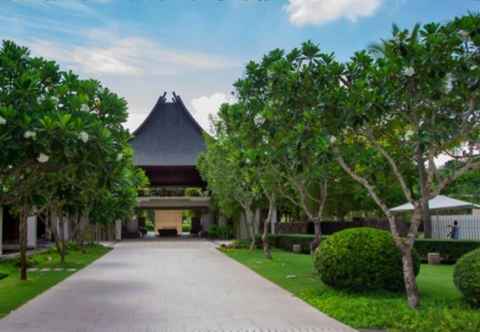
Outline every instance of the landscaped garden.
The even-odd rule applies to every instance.
[[[452,331],[475,332],[480,330],[480,312],[465,303],[460,293],[455,287],[453,281],[453,265],[442,265],[434,266],[422,264],[417,280],[422,297],[422,304],[418,310],[414,311],[409,308],[404,294],[384,291],[366,292],[355,293],[333,289],[325,285],[321,280],[313,265],[312,256],[277,250],[273,250],[274,260],[266,259],[261,250],[250,251],[246,249],[225,249],[225,253],[267,279],[279,285],[326,314],[355,328],[389,329],[389,331],[416,332],[422,331],[435,332]]]
[[[28,264],[32,272],[29,273],[29,281],[20,281],[19,259],[11,259],[0,261],[0,319],[10,312],[76,272],[94,261],[110,251],[110,249],[101,245],[95,245],[93,244],[80,247],[74,245],[69,247],[66,253],[67,257],[67,263],[63,264],[60,263],[61,258],[59,254],[56,250],[52,249],[29,257]]]

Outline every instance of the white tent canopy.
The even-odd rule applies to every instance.
[[[442,195],[438,195],[429,201],[429,210],[433,211],[436,210],[442,210],[463,209],[467,209],[480,208],[480,205],[455,199]],[[394,208],[390,209],[390,212],[396,213],[413,211],[413,205],[410,203],[405,203],[405,204],[398,206]]]

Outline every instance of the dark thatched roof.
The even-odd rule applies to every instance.
[[[145,120],[133,134],[134,138],[129,142],[134,151],[134,163],[138,166],[195,166],[200,153],[205,150],[205,144],[203,136],[204,132],[200,126],[195,120],[185,106],[180,97],[173,93],[173,97],[171,102],[167,102],[165,97],[166,93],[159,98],[154,108]]]

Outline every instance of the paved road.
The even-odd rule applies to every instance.
[[[353,330],[319,312],[292,295],[217,251],[210,242],[189,240],[165,241],[153,241],[121,242],[107,255],[30,302],[0,321],[0,332],[64,332],[117,331],[121,332],[192,331],[243,331],[332,331],[352,332]]]

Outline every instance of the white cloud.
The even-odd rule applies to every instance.
[[[289,2],[284,8],[289,16],[289,21],[296,26],[315,25],[324,24],[341,18],[345,18],[353,22],[354,22],[359,18],[373,15],[380,6],[383,0],[289,0]]]
[[[37,39],[32,40],[28,45],[33,53],[56,60],[67,65],[78,72],[88,74],[105,74],[133,76],[156,75],[172,75],[184,72],[202,70],[219,70],[239,66],[239,64],[223,57],[202,53],[175,50],[163,47],[157,43],[147,38],[134,36],[120,37],[109,31],[96,30],[85,33],[86,41],[83,45],[73,45]]]
[[[223,93],[216,92],[210,96],[204,96],[197,98],[192,99],[191,104],[191,112],[194,117],[204,130],[208,132],[213,133],[212,122],[211,120],[215,118],[219,110],[221,105],[225,103],[232,103],[234,98]]]

